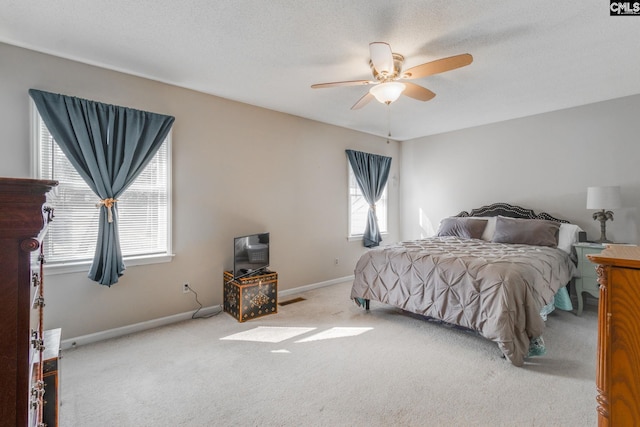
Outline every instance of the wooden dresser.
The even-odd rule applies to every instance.
[[[610,245],[599,254],[586,255],[597,267],[598,281],[600,285],[600,294],[598,324],[598,355],[596,376],[598,421],[598,426],[627,426],[640,425],[640,246]]]
[[[0,178],[0,362],[0,427],[18,427],[42,425],[44,387],[43,372],[44,336],[42,314],[44,305],[41,269],[42,257],[38,256],[46,227],[53,216],[53,211],[45,206],[47,192],[57,185],[56,181],[26,179]]]

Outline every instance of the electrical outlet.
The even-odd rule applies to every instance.
[[[182,290],[185,294],[190,292],[190,288],[189,283],[184,283],[182,286]]]
[[[335,258],[334,262],[336,266],[337,265],[339,264],[339,258]]]

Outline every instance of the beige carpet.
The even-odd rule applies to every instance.
[[[559,310],[550,315],[544,337],[548,350],[547,355],[531,359],[520,369],[501,358],[497,345],[475,335],[409,316],[375,302],[368,313],[354,305],[349,299],[350,282],[299,294],[306,300],[279,307],[279,313],[240,324],[226,312],[209,319],[192,320],[124,337],[64,351],[61,372],[61,426],[72,426],[564,426],[596,426],[595,367],[597,308],[589,304],[581,317]]]

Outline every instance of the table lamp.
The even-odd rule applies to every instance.
[[[599,220],[601,224],[601,234],[600,239],[595,242],[601,243],[612,243],[606,236],[606,221],[609,220],[613,221],[613,212],[607,209],[612,209],[621,207],[620,186],[602,186],[598,187],[588,187],[587,196],[587,209],[595,209],[600,211],[593,213],[593,220]]]

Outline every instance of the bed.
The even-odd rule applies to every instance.
[[[556,306],[565,310],[571,310],[571,303],[566,286],[576,273],[575,257],[572,253],[572,245],[577,239],[579,227],[545,213],[537,214],[532,210],[503,203],[496,203],[443,219],[434,237],[378,247],[367,251],[357,262],[351,296],[355,302],[369,310],[370,300],[396,307],[406,311],[470,330],[496,343],[504,356],[515,366],[523,366],[526,357],[545,352],[542,338],[546,317]]]

